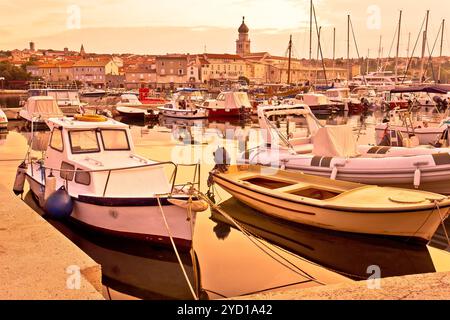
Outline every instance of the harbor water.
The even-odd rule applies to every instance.
[[[234,200],[225,192],[217,187],[215,197],[222,210],[232,217],[231,222],[218,211],[208,209],[197,216],[192,251],[180,255],[190,280],[202,299],[212,299],[233,297],[271,290],[283,290],[293,288],[303,288],[363,280],[370,277],[373,265],[379,267],[382,277],[450,271],[450,254],[444,250],[447,244],[441,227],[428,246],[415,245],[391,239],[345,234],[287,223],[264,215]],[[104,236],[69,223],[47,220],[102,266],[104,295],[108,299],[193,299],[173,249],[159,248],[145,243]],[[219,147],[225,147],[233,159],[246,148],[254,147],[261,143],[256,119],[241,121],[178,120],[161,117],[156,123],[130,123],[134,143],[139,154],[150,159],[184,164],[201,163],[201,191],[206,193],[208,173],[214,166],[214,151]],[[10,121],[7,133],[0,134],[0,182],[12,188],[16,169],[28,150],[30,141],[33,154],[37,156],[44,150],[49,138],[49,131],[36,132],[33,139],[22,121]],[[375,113],[366,116],[338,114],[322,119],[325,124],[351,124],[360,143],[374,143],[374,124],[383,115]],[[37,212],[43,214],[30,193],[26,191],[23,200]],[[180,168],[179,180],[191,180],[193,172],[191,168]],[[0,104],[16,107],[16,99],[1,100]]]

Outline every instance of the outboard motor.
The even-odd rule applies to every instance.
[[[24,186],[26,177],[27,165],[24,161],[19,166],[16,173],[16,176],[13,188],[13,192],[17,195],[22,195],[24,191]]]
[[[224,147],[218,147],[214,153],[213,152],[215,165],[214,167],[211,171],[208,178],[207,183],[207,184],[210,189],[207,194],[209,196],[213,194],[210,192],[211,188],[214,184],[214,179],[213,181],[212,173],[216,171],[222,173],[226,172],[231,162],[231,159],[228,153]],[[215,200],[210,198],[211,201],[215,202]]]
[[[440,112],[445,111],[444,106],[444,101],[441,97],[436,95],[436,96],[433,97],[433,101],[436,103],[437,107],[437,108],[439,111]]]
[[[228,168],[231,162],[231,159],[227,151],[224,147],[218,147],[216,151],[213,153],[214,157],[215,165],[214,169],[219,170],[224,173]]]

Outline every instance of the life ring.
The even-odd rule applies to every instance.
[[[96,114],[90,115],[84,115],[78,114],[74,116],[74,119],[78,121],[89,122],[105,122],[108,120],[105,116],[99,115],[94,115]]]

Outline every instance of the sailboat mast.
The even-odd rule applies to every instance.
[[[407,50],[406,54],[407,58],[409,58],[410,48],[411,33],[409,31],[408,35],[408,39]]]
[[[379,42],[378,53],[377,70],[378,71],[380,71],[381,67],[382,50],[382,35],[380,35]]]
[[[289,54],[288,65],[288,71],[287,84],[289,85],[291,82],[291,66],[292,48],[292,35],[290,35],[290,39],[288,49]]]
[[[312,56],[312,34],[313,20],[312,22],[313,16],[313,0],[311,0],[310,3],[310,30],[309,47],[309,58],[311,64]]]
[[[397,84],[398,68],[399,48],[400,46],[401,28],[402,18],[402,10],[400,10],[400,13],[398,25],[398,31],[397,46],[396,50],[395,67],[395,72],[396,82]]]
[[[444,33],[445,27],[445,19],[442,20],[441,36],[440,51],[440,56],[442,59],[443,51]],[[439,63],[438,78],[438,83],[441,83],[441,63]]]
[[[333,28],[333,54],[332,67],[334,72],[334,76],[336,79],[335,69],[334,71],[335,67],[335,52],[336,46],[335,48],[336,40],[336,28]]]
[[[426,17],[426,21],[425,30],[423,34],[422,50],[421,61],[420,77],[422,78],[420,80],[422,83],[425,77],[424,70],[425,56],[425,52],[427,44],[428,25],[429,21],[429,10],[427,10]]]
[[[351,71],[350,70],[350,15],[348,15],[347,24],[347,80],[350,80]]]

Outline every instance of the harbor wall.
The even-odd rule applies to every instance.
[[[378,283],[373,280],[309,288],[300,290],[278,291],[269,292],[236,298],[231,300],[450,300],[450,272],[442,272],[440,273],[420,274],[380,279]]]

